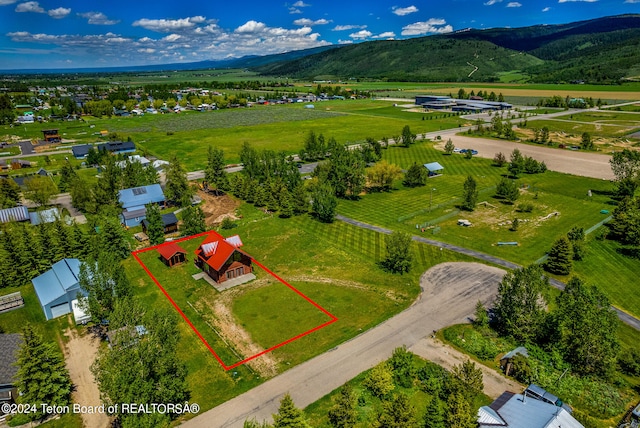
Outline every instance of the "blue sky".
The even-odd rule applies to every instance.
[[[113,0],[102,2],[81,0],[0,0],[0,69],[37,69],[120,66],[187,62],[276,53],[331,44],[355,43],[369,40],[398,39],[450,32],[466,28],[516,27],[540,24],[553,24],[626,13],[640,13],[640,0],[448,0],[436,1],[384,0],[352,0],[346,3],[333,0],[302,0],[282,2],[248,0],[244,1],[135,0],[131,1]]]

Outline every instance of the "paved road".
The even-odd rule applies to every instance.
[[[242,427],[245,419],[270,420],[272,414],[277,412],[279,401],[284,394],[289,392],[298,407],[305,407],[337,388],[363,371],[389,358],[395,348],[405,345],[411,349],[415,346],[420,353],[425,345],[420,343],[434,331],[453,324],[466,322],[473,313],[478,299],[489,304],[497,294],[498,284],[504,273],[501,269],[475,263],[444,263],[431,269],[424,274],[421,280],[423,291],[417,301],[409,308],[379,325],[325,353],[293,368],[239,396],[186,422],[183,426],[192,428],[203,427],[229,428]]]
[[[465,255],[509,269],[516,269],[521,267],[520,265],[503,259],[467,248],[461,247],[451,244],[429,239],[419,236],[412,236],[412,240],[429,245],[447,249]],[[375,231],[379,233],[388,234],[392,234],[391,230],[352,219],[338,214],[335,219],[348,223],[357,227],[363,228]],[[632,316],[614,307],[612,307],[616,312],[620,320],[634,328],[640,331],[640,319]],[[556,288],[563,290],[565,287],[565,283],[550,277],[550,284]]]

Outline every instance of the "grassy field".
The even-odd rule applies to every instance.
[[[243,218],[232,232],[240,234],[245,244],[243,249],[338,318],[337,322],[271,352],[282,370],[328,350],[360,332],[376,325],[407,307],[419,293],[418,280],[420,275],[431,266],[444,261],[469,259],[436,248],[414,244],[414,267],[410,273],[400,276],[385,273],[376,265],[384,256],[384,237],[374,232],[356,228],[340,222],[328,225],[320,223],[306,216],[284,219],[268,216],[251,206],[243,205],[240,210]],[[192,394],[191,402],[198,402],[204,411],[250,388],[263,381],[245,365],[227,372],[218,363],[187,324],[181,320],[179,324],[181,335],[179,351],[189,370],[188,381]],[[249,287],[234,298],[233,314],[239,324],[244,324],[256,342],[266,346],[278,338],[261,324],[269,315],[275,318],[266,320],[274,325],[276,315],[260,310],[267,299],[277,306],[285,303],[294,296],[282,287]],[[167,290],[204,337],[207,327],[201,316],[183,302],[187,299],[196,307],[211,291],[192,281],[188,282],[185,276],[196,272],[190,261],[184,267],[183,279],[167,283]],[[145,306],[157,306],[170,307],[169,302],[134,260],[128,259],[126,263],[127,271],[135,287],[135,293]],[[142,254],[152,271],[166,269],[150,251]],[[184,248],[189,252],[199,244],[194,240],[185,242]],[[290,320],[296,317],[292,308],[282,312]],[[232,351],[226,351],[225,358],[234,358]],[[207,332],[207,341],[216,334]]]
[[[607,125],[615,125],[635,127],[640,127],[640,113],[630,112],[618,112],[614,110],[601,110],[597,111],[591,111],[579,113],[574,113],[570,115],[557,117],[554,119],[570,120],[578,122],[592,122]]]
[[[478,158],[468,159],[456,154],[448,156],[433,148],[433,143],[426,142],[414,145],[410,148],[392,147],[382,153],[385,159],[406,169],[415,162],[419,164],[436,161],[444,167],[443,175],[428,180],[427,186],[409,189],[396,182],[396,190],[391,192],[366,194],[358,201],[340,201],[338,211],[343,215],[377,225],[423,235],[430,238],[471,248],[523,264],[534,262],[547,251],[554,240],[576,225],[588,228],[602,220],[601,209],[610,208],[609,183],[598,180],[571,176],[550,171],[537,175],[523,175],[517,182],[522,186],[520,199],[513,205],[505,204],[494,198],[495,186],[507,169],[491,166],[491,160]],[[477,181],[479,192],[478,201],[486,201],[491,205],[478,207],[473,213],[459,212],[458,206],[461,201],[464,181],[469,174]],[[521,222],[519,229],[513,233],[505,223],[517,217]],[[470,228],[463,228],[457,225],[457,219],[469,219],[475,225]],[[517,212],[519,204],[533,204],[533,211],[529,213]],[[518,246],[495,246],[498,241],[518,241]],[[561,215],[542,221],[538,219],[556,211]],[[439,227],[421,232],[427,223]],[[595,195],[589,200],[587,192],[590,188]]]
[[[613,304],[635,316],[640,318],[640,296],[631,284],[637,284],[640,262],[638,253],[614,241],[604,239],[597,239],[600,231],[596,231],[589,238],[586,247],[586,254],[583,260],[574,263],[574,272],[588,282],[597,286],[606,293]]]

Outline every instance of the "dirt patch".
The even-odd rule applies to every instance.
[[[71,380],[75,388],[72,394],[73,402],[83,406],[99,406],[102,404],[98,387],[90,368],[96,358],[100,343],[99,339],[90,334],[80,336],[76,330],[70,327],[65,331],[65,335],[69,339],[64,348],[66,366],[69,372]],[[85,414],[81,414],[84,428],[102,428],[109,427],[112,421],[110,417],[105,414]]]
[[[225,291],[225,292],[205,301],[205,303],[213,314],[209,318],[217,333],[228,343],[232,344],[235,351],[245,358],[262,352],[264,349],[253,341],[249,332],[239,325],[233,315],[232,310],[233,301],[240,295],[246,291],[266,286],[272,283],[270,279],[265,278],[254,281],[240,289],[240,288]],[[271,353],[267,353],[246,363],[261,376],[267,378],[277,375],[277,370],[278,362]]]
[[[206,225],[210,227],[218,225],[227,217],[236,220],[240,217],[236,217],[236,209],[240,206],[240,202],[234,199],[230,196],[226,194],[222,196],[215,196],[206,192],[199,190],[197,194],[202,200],[201,207],[204,213]]]

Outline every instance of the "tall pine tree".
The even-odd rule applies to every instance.
[[[281,400],[279,409],[277,414],[273,414],[274,424],[274,428],[311,428],[307,421],[302,410],[296,407],[288,392]]]
[[[147,204],[146,207],[146,232],[149,238],[151,245],[156,245],[161,244],[164,240],[164,227],[162,219],[162,215],[159,208],[156,204]]]

